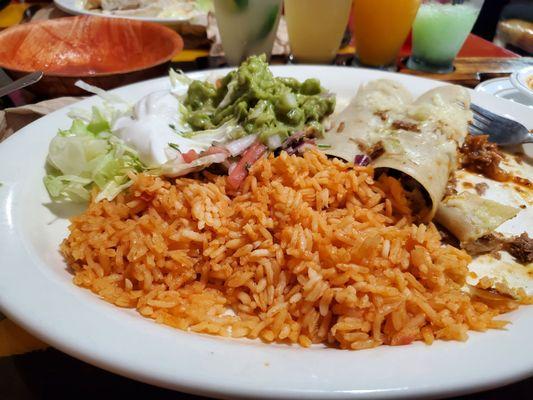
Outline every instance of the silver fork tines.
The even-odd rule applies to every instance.
[[[473,119],[469,127],[469,132],[474,135],[479,135],[484,134],[489,136],[489,140],[502,146],[515,145],[526,143],[533,143],[533,135],[526,127],[519,123],[510,119],[500,116],[472,103],[471,108],[473,112]]]

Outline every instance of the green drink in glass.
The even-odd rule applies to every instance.
[[[453,71],[453,61],[460,50],[473,27],[483,4],[483,0],[427,0],[421,5],[412,28],[413,38],[413,46],[412,55],[408,61],[407,66],[411,69],[437,73],[447,73]]]
[[[282,7],[282,0],[215,0],[215,13],[224,51],[228,65],[238,65],[251,55],[258,55],[264,53],[269,57],[271,53],[278,25]]]

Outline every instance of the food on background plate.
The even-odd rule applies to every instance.
[[[104,97],[104,105],[91,111],[74,110],[72,128],[59,132],[50,147],[47,188],[56,201],[91,199],[87,210],[71,220],[70,233],[60,248],[74,274],[74,282],[118,306],[135,308],[144,316],[181,329],[224,336],[258,338],[266,342],[298,343],[304,347],[316,343],[348,349],[407,344],[414,341],[465,340],[469,331],[505,327],[507,322],[495,318],[532,300],[521,277],[517,284],[495,279],[492,271],[472,277],[472,258],[465,249],[474,243],[512,254],[514,262],[531,262],[531,241],[527,233],[510,239],[502,235],[499,249],[489,239],[501,223],[514,217],[521,208],[508,206],[467,191],[445,195],[451,175],[462,171],[458,151],[465,141],[470,112],[468,92],[452,86],[434,89],[413,102],[411,94],[395,81],[379,80],[365,84],[345,110],[334,116],[335,97],[313,79],[274,78],[263,58],[253,57],[223,78],[202,82],[171,72],[172,89],[151,93],[132,106],[110,94],[88,87]],[[467,217],[447,213],[453,224],[469,224],[470,231],[452,231],[462,243],[458,248],[444,242],[432,219],[443,207],[460,209]],[[488,218],[470,213],[473,204],[490,214]]]
[[[83,7],[88,10],[99,11],[105,14],[111,14],[119,16],[137,16],[150,17],[173,18],[190,18],[197,17],[206,13],[212,2],[211,0],[83,0]]]

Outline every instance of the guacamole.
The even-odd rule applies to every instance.
[[[236,70],[232,71],[214,85],[208,82],[194,81],[190,84],[184,104],[188,108],[187,121],[194,131],[213,129],[233,120],[243,128],[241,135],[257,134],[265,144],[271,136],[278,135],[282,141],[295,132],[310,127],[315,129],[319,135],[323,130],[321,121],[335,109],[335,97],[322,88],[318,79],[310,79],[300,82],[293,78],[275,78],[267,65],[266,56],[251,56]]]

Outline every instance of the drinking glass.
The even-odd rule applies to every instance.
[[[412,54],[407,63],[408,68],[427,72],[440,73],[447,73],[453,71],[453,61],[462,47],[473,27],[483,4],[484,0],[424,0],[413,25],[413,47]]]
[[[353,23],[356,52],[356,64],[368,67],[387,69],[395,69],[398,55],[407,38],[420,5],[420,0],[353,0]]]
[[[292,56],[297,62],[308,63],[331,63],[336,56],[346,29],[350,12],[351,0],[285,0],[285,13]]]
[[[238,65],[248,57],[252,55],[265,54],[270,57],[280,17],[282,5],[282,0],[214,0],[215,13],[225,55],[228,65]]]

